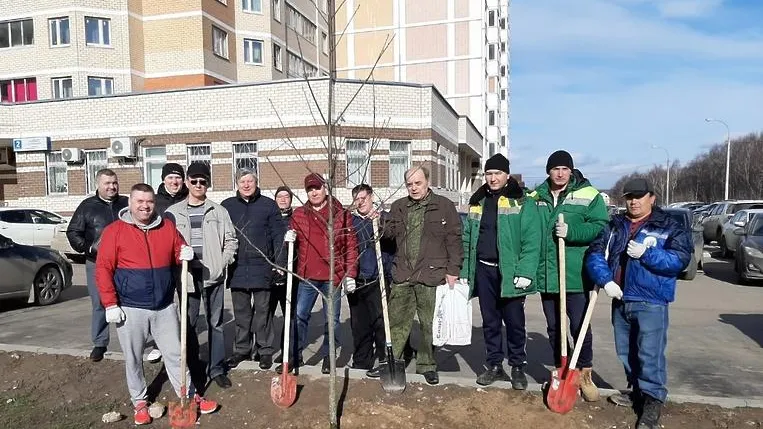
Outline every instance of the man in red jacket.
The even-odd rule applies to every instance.
[[[323,313],[328,321],[326,299],[330,285],[334,287],[343,286],[348,293],[354,290],[358,263],[357,239],[354,231],[351,213],[343,208],[337,199],[329,199],[325,182],[320,175],[314,173],[307,176],[304,181],[308,201],[305,205],[294,210],[290,223],[290,230],[286,233],[285,241],[296,241],[298,245],[298,258],[297,275],[308,281],[300,281],[297,293],[296,324],[297,336],[297,362],[292,364],[302,366],[302,351],[307,345],[308,322],[319,291],[324,297]],[[334,246],[335,266],[333,279],[330,278],[328,221],[330,210],[333,214]],[[333,314],[336,345],[339,345],[341,294],[337,290]],[[321,353],[323,354],[322,373],[326,374],[330,372],[328,353],[328,330],[326,326]]]
[[[181,396],[180,383],[180,333],[177,309],[174,299],[173,266],[184,260],[190,260],[194,257],[193,249],[187,245],[173,223],[155,214],[155,192],[148,184],[137,184],[132,187],[128,206],[119,212],[119,220],[110,224],[103,232],[96,262],[95,277],[101,301],[105,309],[107,322],[116,324],[117,335],[124,355],[127,383],[134,409],[134,422],[139,425],[152,423],[148,408],[146,380],[143,372],[142,357],[147,337],[151,335],[163,356],[168,377],[177,395]],[[202,414],[213,413],[218,407],[217,403],[195,394],[192,384],[188,393],[192,394]]]

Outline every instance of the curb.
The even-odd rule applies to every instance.
[[[763,408],[763,399],[702,396],[696,395],[676,395],[668,395],[668,402],[680,404],[695,404],[712,405],[727,409],[740,408]],[[59,349],[43,347],[0,343],[0,351],[9,352],[23,352],[54,355],[63,355],[75,357],[88,358],[91,352],[77,349]],[[478,386],[473,378],[445,375],[440,374],[440,385],[456,385],[468,388],[483,389],[494,388],[508,390],[512,390],[510,382],[498,381],[488,387]],[[361,380],[374,380],[365,375],[365,370],[354,369],[346,367],[338,369],[337,376],[346,376],[350,379]],[[320,365],[306,366],[300,368],[300,375],[305,375],[315,378],[327,378],[328,376],[321,373]],[[272,370],[261,370],[255,362],[249,361],[244,361],[231,371],[276,372]],[[426,384],[423,375],[411,373],[406,373],[407,382]],[[104,359],[119,361],[124,361],[123,354],[119,352],[106,352]],[[537,383],[529,383],[526,391],[537,394],[541,393],[542,385]],[[599,388],[602,397],[607,397],[621,391],[614,389]]]

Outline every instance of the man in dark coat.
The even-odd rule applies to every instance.
[[[274,200],[263,195],[257,185],[256,171],[244,168],[239,170],[236,175],[238,194],[223,201],[222,206],[227,209],[235,228],[239,244],[235,262],[231,266],[228,282],[231,292],[235,322],[235,332],[234,353],[227,363],[231,367],[235,367],[242,361],[259,357],[261,370],[269,369],[272,365],[275,348],[275,338],[271,314],[269,310],[275,269],[273,263],[283,266],[285,258],[280,257],[284,231],[280,212]]]
[[[168,163],[163,166],[161,176],[163,183],[158,186],[156,197],[155,210],[161,217],[171,205],[184,200],[188,195],[189,191],[185,184],[185,173],[183,167],[176,163]]]

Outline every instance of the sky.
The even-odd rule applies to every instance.
[[[716,118],[727,122],[732,137],[763,131],[763,24],[763,0],[512,0],[510,9],[511,39],[510,159],[512,173],[522,173],[528,187],[545,180],[545,161],[554,150],[563,149],[573,154],[575,164],[596,187],[607,190],[621,175],[638,170],[645,171],[657,164],[665,165],[667,154],[685,164],[714,144],[725,141],[726,129],[721,123],[706,123],[705,118]],[[652,149],[653,144],[665,149]]]

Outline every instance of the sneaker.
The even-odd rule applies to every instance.
[[[511,382],[513,390],[526,390],[528,385],[528,381],[526,376],[524,372],[524,364],[519,366],[513,366],[511,372]]]
[[[613,394],[608,397],[608,400],[612,403],[618,406],[629,407],[634,407],[634,395],[632,391],[622,392]]]
[[[92,349],[90,356],[90,360],[93,362],[100,362],[104,357],[105,353],[107,349],[108,348],[104,347],[97,346]]]
[[[259,368],[263,370],[267,370],[271,368],[272,367],[273,359],[271,355],[262,355],[260,358],[259,364]]]
[[[156,363],[160,362],[162,358],[162,354],[160,350],[158,348],[154,348],[146,357],[146,360],[151,363]]]
[[[648,395],[644,394],[644,401],[643,410],[637,424],[637,429],[658,429],[661,427],[659,422],[663,405],[662,402]]]
[[[152,417],[150,416],[148,402],[146,401],[138,401],[134,408],[134,421],[135,425],[144,425],[152,423]]]
[[[321,373],[325,375],[330,374],[330,361],[328,357],[324,357],[322,364]]]
[[[427,371],[422,374],[427,384],[431,385],[435,385],[439,384],[439,377],[437,372],[435,371]]]
[[[366,376],[370,378],[380,378],[381,374],[382,368],[388,364],[385,360],[384,362],[380,362],[378,366],[367,371],[366,372]]]
[[[592,368],[584,368],[581,370],[580,387],[581,393],[584,400],[588,402],[595,402],[600,400],[600,395],[599,391],[597,387],[594,383],[592,379]]]
[[[198,406],[201,414],[209,414],[213,413],[217,410],[219,406],[217,402],[203,397],[197,394],[194,395],[194,400]]]
[[[221,388],[226,389],[232,387],[232,383],[230,379],[224,374],[221,374],[213,378],[213,381]]]
[[[487,386],[492,384],[496,381],[508,381],[509,377],[503,368],[504,367],[500,364],[498,365],[494,365],[489,368],[484,372],[477,378],[476,383],[482,386]]]

